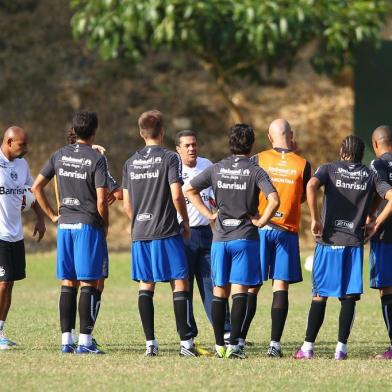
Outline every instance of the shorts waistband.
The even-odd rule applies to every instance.
[[[191,226],[190,229],[200,230],[204,230],[208,229],[211,230],[211,226],[209,225],[200,225],[198,226]]]

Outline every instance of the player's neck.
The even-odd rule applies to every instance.
[[[93,140],[89,140],[91,139],[87,140],[77,139],[76,142],[76,144],[83,144],[87,145],[91,147],[93,143]]]
[[[145,139],[145,142],[146,146],[159,146],[161,145],[161,141],[157,139]]]
[[[273,143],[272,145],[273,149],[280,149],[291,150],[291,144],[289,144],[286,142],[281,142],[279,143]]]

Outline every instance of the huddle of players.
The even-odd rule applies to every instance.
[[[199,352],[193,341],[198,331],[193,317],[189,275],[196,277],[207,313],[212,323],[216,339],[215,352],[216,357],[245,358],[245,338],[256,310],[257,293],[264,280],[273,279],[273,289],[271,341],[267,354],[273,357],[282,357],[281,339],[288,311],[288,284],[302,281],[299,253],[298,234],[301,204],[307,197],[312,219],[312,232],[317,238],[313,275],[313,299],[309,313],[305,342],[295,354],[296,359],[312,359],[313,345],[324,318],[327,297],[338,297],[341,302],[338,342],[335,355],[338,360],[347,358],[347,341],[354,318],[355,304],[362,292],[362,263],[364,238],[373,236],[371,246],[371,287],[380,288],[384,319],[391,339],[392,305],[392,270],[387,263],[392,251],[390,215],[392,211],[392,135],[388,126],[379,127],[373,134],[373,146],[377,156],[370,169],[362,164],[364,145],[360,137],[348,136],[342,143],[339,161],[321,166],[311,178],[310,164],[296,153],[291,128],[285,120],[276,120],[271,124],[268,135],[273,148],[250,158],[254,137],[253,131],[247,124],[237,124],[229,130],[229,144],[232,155],[215,164],[196,156],[196,136],[187,130],[177,136],[177,150],[183,159],[162,146],[164,132],[161,112],[151,111],[142,114],[137,123],[146,145],[125,162],[122,182],[124,208],[132,223],[132,278],[139,282],[139,311],[146,338],[146,356],[158,355],[158,344],[155,336],[153,296],[156,282],[170,281],[173,291],[173,303],[182,356],[197,356]],[[57,277],[62,280],[59,308],[62,333],[62,353],[102,353],[93,340],[92,333],[99,309],[101,291],[98,283],[108,275],[106,236],[108,228],[108,172],[106,158],[91,147],[99,121],[94,113],[78,111],[72,120],[76,141],[55,152],[48,161],[34,183],[33,190],[42,209],[58,227]],[[60,211],[53,209],[46,197],[44,188],[56,175],[60,198]],[[78,307],[80,320],[80,333],[77,348],[71,332],[74,327]],[[317,190],[324,185],[324,192],[322,219],[317,206]],[[181,168],[187,168],[188,157],[187,184],[183,187]],[[228,298],[232,294],[231,322],[228,326]],[[210,260],[209,246],[211,238],[210,222],[215,222]],[[188,215],[187,202],[194,207],[191,227]],[[392,351],[390,347],[381,357],[392,359]],[[225,345],[224,334],[231,328],[229,342]],[[214,197],[215,210],[211,209],[211,190]],[[213,288],[206,283],[210,277],[209,263]],[[80,295],[77,307],[77,290],[80,285]],[[202,269],[198,263],[198,259],[205,263]]]

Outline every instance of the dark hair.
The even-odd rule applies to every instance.
[[[161,112],[157,110],[152,110],[142,113],[138,120],[138,124],[140,132],[145,138],[150,139],[157,139],[163,126],[163,121]]]
[[[70,144],[75,144],[76,142],[77,136],[73,128],[69,128],[67,131],[67,142]]]
[[[355,163],[361,163],[364,155],[365,144],[361,138],[355,135],[350,135],[345,138],[341,144],[340,157],[345,160],[351,161]]]
[[[180,141],[181,137],[187,137],[191,136],[196,138],[197,140],[197,136],[195,132],[191,130],[181,130],[183,131],[179,131],[175,136],[175,145],[178,146],[180,145]]]
[[[72,127],[77,137],[83,140],[89,139],[94,134],[98,127],[98,121],[97,114],[93,112],[85,111],[79,111],[74,114],[72,122]]]
[[[231,127],[229,131],[229,141],[230,151],[234,154],[243,154],[247,155],[251,152],[255,139],[254,132],[252,128],[248,125],[243,123],[238,123]]]

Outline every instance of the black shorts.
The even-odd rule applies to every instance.
[[[26,265],[25,256],[24,239],[16,242],[11,242],[0,240],[0,281],[8,282],[12,281],[21,280],[26,277],[26,271],[25,273]]]

